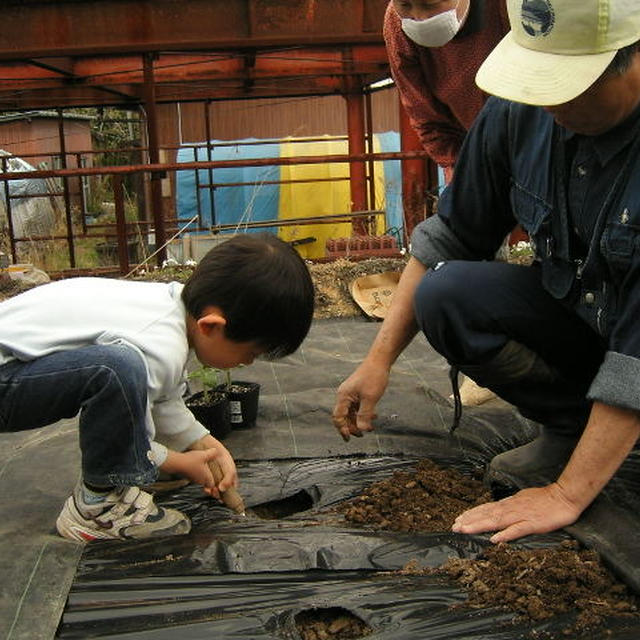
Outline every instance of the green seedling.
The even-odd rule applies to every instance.
[[[197,380],[202,385],[203,391],[203,402],[207,404],[211,401],[211,396],[215,389],[219,384],[219,377],[221,370],[201,364],[201,366],[189,373],[187,378],[190,380]]]

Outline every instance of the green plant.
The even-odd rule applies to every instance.
[[[188,379],[197,380],[203,388],[203,402],[209,402],[211,394],[216,387],[220,386],[220,379],[222,378],[225,390],[228,391],[232,385],[232,369],[219,369],[205,365],[201,365],[188,374]]]
[[[203,401],[206,403],[210,402],[213,391],[219,384],[219,376],[221,370],[205,365],[201,365],[188,374],[188,380],[197,380],[202,385],[203,391]]]

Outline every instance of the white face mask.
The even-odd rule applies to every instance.
[[[401,22],[404,33],[413,41],[420,46],[429,47],[440,47],[446,44],[458,33],[466,16],[460,21],[457,16],[455,8],[422,20],[416,20],[409,18],[403,18]]]

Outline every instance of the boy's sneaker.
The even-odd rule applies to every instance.
[[[187,534],[191,527],[190,519],[178,510],[159,507],[154,504],[152,496],[136,487],[122,487],[107,494],[104,501],[94,504],[88,504],[84,502],[81,482],[76,485],[73,493],[67,500],[56,522],[56,527],[61,536],[78,541],[91,541],[97,539],[141,539],[162,536]]]

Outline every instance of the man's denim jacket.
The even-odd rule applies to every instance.
[[[491,260],[507,234],[519,223],[529,234],[542,270],[542,282],[549,293],[580,316],[601,336],[607,348],[607,353],[589,391],[588,397],[611,405],[640,410],[640,109],[613,130],[596,137],[577,136],[555,124],[552,116],[540,108],[490,98],[467,136],[455,169],[455,178],[440,198],[438,214],[419,224],[412,235],[411,251],[413,256],[429,268],[444,260]],[[578,174],[568,177],[565,159],[566,148],[570,138],[591,146],[590,173],[582,183]],[[569,210],[567,193],[580,195],[580,205]],[[582,242],[577,240],[576,228],[580,229]]]

